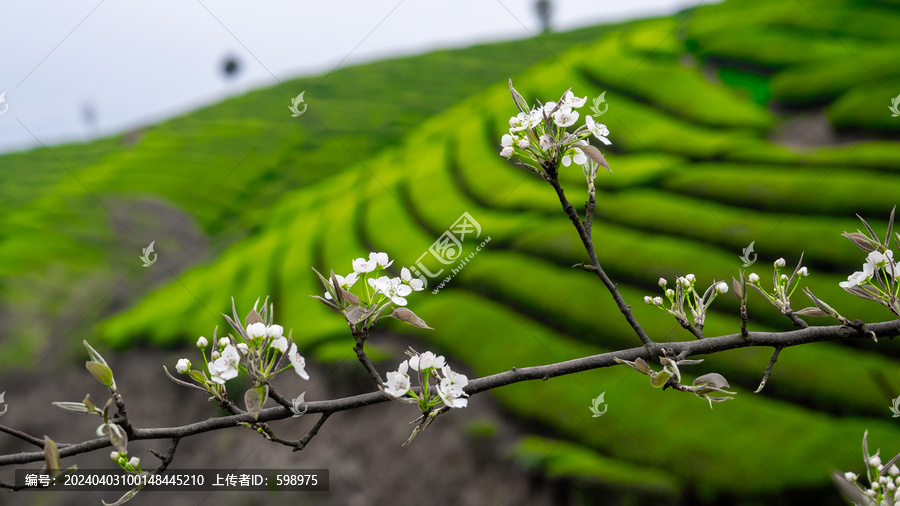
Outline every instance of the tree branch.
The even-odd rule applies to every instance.
[[[563,209],[569,217],[575,227],[589,257],[591,270],[599,277],[613,297],[620,311],[636,333],[644,345],[651,345],[653,342],[634,317],[629,306],[624,300],[618,291],[616,286],[605,273],[599,263],[592,241],[590,229],[583,226],[575,209],[565,196],[564,191],[555,176],[546,178],[556,192]],[[591,220],[586,219],[585,224],[592,224]]]
[[[900,335],[900,319],[866,325],[857,329],[844,325],[810,327],[786,332],[749,332],[746,338],[739,333],[690,341],[660,343],[580,358],[548,365],[519,368],[469,381],[464,391],[471,395],[523,381],[540,380],[616,365],[615,358],[631,361],[640,358],[647,360],[660,356],[664,349],[669,356],[687,357],[694,355],[705,355],[752,346],[783,348],[818,342],[852,339],[867,339],[874,335],[878,337],[892,337]],[[282,405],[261,410],[257,419],[244,412],[176,427],[140,429],[135,427],[133,440],[178,439],[202,433],[248,424],[261,423],[293,417],[293,413]],[[332,400],[307,402],[308,413],[330,414],[389,401],[389,397],[380,391]],[[103,437],[59,448],[59,456],[63,458],[98,450],[111,446],[108,438]],[[44,451],[20,453],[0,456],[0,466],[23,464],[44,460]],[[313,437],[327,417],[323,416],[306,437],[307,442]]]
[[[776,347],[771,357],[760,384],[756,391],[753,393],[760,393],[763,389],[767,382],[772,372],[774,366],[780,353],[783,348],[781,347]]]

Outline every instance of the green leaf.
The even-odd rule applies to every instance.
[[[92,413],[92,410],[83,403],[75,402],[52,402],[51,404],[66,410],[74,412],[83,413]]]
[[[107,431],[110,442],[120,453],[127,454],[127,444],[128,442],[127,435],[122,427],[114,423],[107,424]]]
[[[61,463],[56,443],[52,439],[45,435],[44,442],[44,450],[46,467],[52,477],[61,470]]]
[[[206,383],[207,379],[204,373],[198,370],[192,370],[188,373],[190,377],[196,381],[201,384]]]
[[[95,349],[90,346],[85,339],[82,344],[87,348],[92,361],[108,366],[107,362],[105,360]]]
[[[259,387],[253,388],[246,391],[244,398],[246,409],[255,419],[258,419],[259,413],[267,397],[269,388],[267,383]]]
[[[653,387],[659,388],[664,386],[672,375],[666,371],[662,371],[657,374],[651,378],[651,383]]]
[[[86,362],[85,365],[88,371],[100,382],[106,386],[111,388],[114,382],[112,371],[105,363],[95,362]]]

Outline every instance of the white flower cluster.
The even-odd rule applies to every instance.
[[[407,306],[406,297],[414,291],[420,291],[424,289],[424,283],[421,279],[413,278],[408,268],[402,267],[400,277],[390,277],[383,274],[393,262],[385,252],[370,252],[368,260],[361,257],[352,261],[352,272],[346,276],[335,275],[339,288],[349,291],[359,279],[364,279],[368,286],[375,290],[371,294],[366,289],[366,300],[368,304],[370,295],[380,294],[397,306]],[[326,299],[333,300],[331,295],[327,289],[324,295]]]
[[[190,360],[186,358],[179,359],[176,366],[176,372],[187,375],[218,398],[223,397],[225,393],[224,386],[226,381],[236,378],[242,370],[253,372],[251,379],[257,384],[266,383],[280,372],[290,367],[302,378],[308,380],[309,376],[305,370],[305,359],[301,356],[295,343],[283,334],[284,330],[280,324],[266,324],[261,321],[255,321],[242,328],[239,323],[226,316],[232,327],[239,331],[237,337],[230,336],[217,339],[213,338],[214,343],[207,358],[206,349],[210,344],[206,337],[200,336],[195,345],[202,350],[205,366],[202,370],[194,369]],[[247,318],[261,319],[255,308]],[[285,357],[290,361],[290,366],[278,369]]]
[[[890,248],[896,210],[896,205],[890,216],[886,234],[884,240],[879,239],[870,225],[861,216],[860,218],[866,228],[868,233],[861,232],[843,233],[843,236],[848,238],[858,247],[867,253],[866,261],[863,265],[861,271],[857,271],[848,276],[847,280],[839,283],[841,288],[848,292],[861,298],[878,302],[886,307],[896,315],[900,316],[900,285],[897,278],[898,265],[893,256],[893,252]],[[896,246],[900,248],[900,233],[894,233],[893,238]]]
[[[850,275],[847,280],[839,283],[840,287],[849,292],[860,297],[881,302],[896,314],[900,315],[900,308],[898,304],[897,294],[899,290],[896,278],[897,264],[893,257],[893,250],[887,249],[883,251],[876,250],[869,252],[862,267],[862,271],[857,271]]]
[[[665,278],[659,278],[658,285],[665,290],[665,295],[669,302],[669,307],[665,307],[663,297],[644,296],[645,303],[658,307],[675,318],[683,326],[691,325],[687,318],[687,309],[691,312],[694,326],[699,329],[704,325],[705,317],[708,308],[718,295],[727,293],[728,285],[724,282],[715,282],[700,296],[696,289],[696,278],[694,274],[688,274],[683,277],[677,277],[675,283],[675,289],[667,288],[668,283]]]
[[[402,362],[396,371],[388,372],[384,392],[394,398],[405,402],[418,404],[424,413],[431,412],[431,408],[441,403],[450,408],[463,408],[467,406],[467,394],[463,391],[468,382],[467,376],[455,372],[446,364],[443,356],[435,356],[433,352],[428,351],[421,354],[411,354],[410,358]],[[410,369],[418,372],[419,382],[423,390],[418,394],[412,389],[411,380],[408,373]]]
[[[774,268],[773,277],[773,289],[771,293],[761,286],[759,275],[754,272],[750,273],[747,278],[747,283],[765,297],[783,313],[787,314],[791,310],[790,305],[790,298],[794,292],[800,285],[799,281],[809,275],[807,267],[801,267],[802,259],[802,254],[800,261],[790,276],[780,271],[787,264],[784,258],[777,259],[773,264]]]
[[[599,163],[608,169],[600,151],[590,145],[586,139],[592,135],[605,145],[610,145],[608,128],[604,125],[595,122],[593,117],[589,115],[585,117],[585,124],[570,134],[566,129],[577,122],[580,116],[577,109],[585,105],[587,97],[576,97],[571,90],[565,92],[560,101],[550,101],[542,106],[538,104],[526,112],[527,104],[510,83],[510,89],[520,113],[509,120],[509,133],[502,136],[500,155],[509,158],[514,157],[531,170],[544,175],[548,169],[555,171],[559,162],[568,167],[574,163],[582,166],[589,183],[593,182]]]
[[[853,502],[868,500],[868,504],[879,505],[900,504],[900,469],[896,464],[890,463],[890,467],[885,468],[879,455],[880,449],[874,456],[868,456],[868,449],[865,445],[867,433],[864,439],[864,462],[866,467],[867,487],[859,483],[859,476],[852,472],[846,472],[836,478],[837,482],[841,477],[857,490],[852,492],[860,496]]]

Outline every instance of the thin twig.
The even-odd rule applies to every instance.
[[[616,286],[605,273],[600,265],[594,248],[589,230],[584,227],[575,209],[565,196],[564,191],[555,177],[548,177],[547,179],[553,187],[563,208],[575,227],[589,257],[591,269],[601,280],[610,292],[620,311],[636,333],[644,345],[649,345],[653,342],[634,317],[629,306],[624,300],[618,291]],[[587,219],[585,223],[591,223]]]
[[[763,389],[771,375],[774,366],[780,353],[783,348],[781,347],[776,347],[771,357],[768,365],[765,371],[760,384],[756,391],[753,393],[760,393]]]
[[[4,432],[11,435],[23,440],[27,442],[40,448],[44,448],[44,440],[30,435],[24,432],[6,426],[0,425],[0,432]],[[64,444],[58,444],[56,445],[61,448],[69,445]]]

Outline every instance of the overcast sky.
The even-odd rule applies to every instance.
[[[3,2],[0,14],[0,88],[6,102],[0,104],[0,152],[68,141],[81,141],[150,123],[253,89],[302,75],[326,72],[337,66],[489,41],[528,38],[540,30],[533,0],[455,0],[451,1],[397,0],[297,1],[179,0],[15,0]],[[553,29],[562,30],[635,18],[670,14],[697,5],[700,0],[633,0],[629,1],[553,0]],[[238,77],[226,82],[220,69],[226,56],[233,55],[243,64]]]

